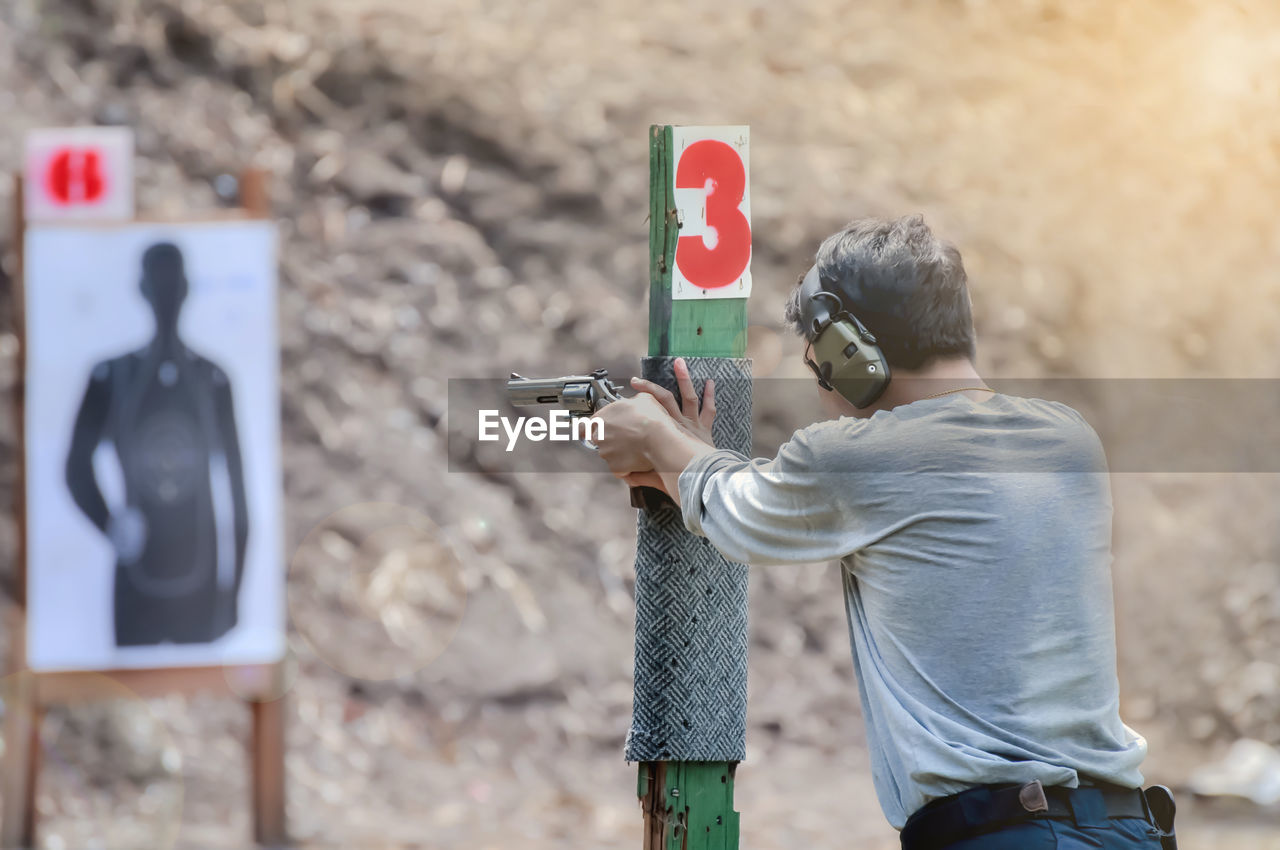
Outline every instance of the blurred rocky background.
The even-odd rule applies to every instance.
[[[327,847],[638,847],[635,771],[620,760],[630,709],[634,519],[621,486],[606,475],[511,475],[449,459],[443,425],[449,379],[634,367],[646,343],[648,124],[750,124],[755,245],[752,348],[759,376],[803,375],[780,321],[781,298],[823,236],[857,214],[920,212],[962,248],[972,278],[983,369],[993,377],[1275,378],[1280,365],[1280,235],[1273,210],[1280,193],[1280,9],[1262,0],[1071,0],[763,3],[420,0],[6,0],[0,6],[0,170],[16,171],[26,129],[71,124],[129,124],[138,132],[140,208],[161,217],[214,210],[235,196],[234,174],[249,163],[268,170],[283,235],[281,304],[291,647],[289,802],[294,835]],[[1148,779],[1186,789],[1196,770],[1229,756],[1238,739],[1280,745],[1280,537],[1276,475],[1115,475],[1117,601],[1126,720],[1151,739]],[[753,574],[749,758],[737,775],[745,847],[894,848],[873,797],[835,567],[816,565]],[[38,797],[45,846],[243,846],[248,836],[245,710],[224,700],[171,698],[54,710],[44,729],[45,776]],[[1184,794],[1182,840],[1188,847],[1280,848],[1280,809]],[[0,300],[0,384],[14,388],[17,350],[11,299]],[[5,401],[0,476],[12,483],[17,463],[12,405]],[[759,433],[777,442],[795,412],[758,408]],[[13,563],[12,488],[0,487],[0,533]],[[1172,392],[1169,417],[1187,415]]]

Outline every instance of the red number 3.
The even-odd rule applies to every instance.
[[[722,288],[738,280],[748,267],[751,251],[751,235],[750,224],[739,208],[746,189],[746,176],[741,158],[729,144],[715,140],[701,140],[689,146],[680,158],[675,179],[675,187],[685,189],[706,189],[706,235],[680,236],[676,250],[676,263],[684,277],[696,286],[706,289]]]

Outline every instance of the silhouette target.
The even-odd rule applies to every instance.
[[[66,482],[76,505],[113,546],[116,560],[113,603],[115,639],[118,646],[209,643],[236,626],[248,535],[248,516],[242,463],[230,382],[224,370],[186,346],[179,333],[179,319],[188,291],[183,254],[176,245],[159,242],[143,253],[140,290],[155,316],[155,333],[148,345],[97,364],[92,371],[75,422],[66,465]],[[123,504],[108,505],[99,484],[93,457],[103,448],[117,461],[124,487]]]

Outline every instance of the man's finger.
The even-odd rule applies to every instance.
[[[653,487],[665,493],[666,492],[661,476],[655,471],[651,471],[629,473],[624,479],[630,487]]]
[[[642,457],[626,454],[618,454],[602,457],[610,471],[616,478],[624,478],[629,475],[652,470],[652,465]]]
[[[696,420],[698,416],[698,399],[695,393],[690,373],[686,361],[682,358],[678,358],[674,364],[674,373],[682,401],[683,412],[686,417]]]
[[[709,379],[705,382],[702,403],[702,408],[699,417],[699,421],[702,426],[709,430],[714,422],[716,413],[715,392],[715,385],[713,379]]]
[[[681,414],[674,395],[667,389],[650,381],[634,376],[631,380],[632,387],[639,392],[647,393],[653,396],[673,418],[678,420]]]

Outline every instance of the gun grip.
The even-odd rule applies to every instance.
[[[668,506],[675,507],[674,501],[663,491],[650,487],[637,487],[630,490],[631,507],[639,509],[654,511]]]

